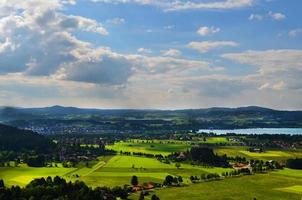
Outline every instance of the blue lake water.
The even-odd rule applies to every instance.
[[[226,130],[222,130],[216,129],[218,130],[212,129],[200,129],[199,132],[213,133],[220,134],[234,133],[239,134],[283,134],[298,135],[302,135],[302,128],[251,128],[249,129],[242,129]]]

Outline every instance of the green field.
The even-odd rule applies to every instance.
[[[191,144],[192,142],[188,141],[166,140],[132,140],[128,141],[123,141],[117,142],[113,145],[109,145],[105,147],[108,149],[114,150],[118,152],[122,151],[125,152],[138,152],[152,154],[157,154],[168,155],[174,152],[186,151],[191,148]],[[200,140],[195,140],[198,142],[194,142],[192,143],[198,144],[196,143],[203,144],[208,144],[225,143],[227,144],[231,142],[225,137],[209,137],[205,139],[207,140],[206,141]]]
[[[270,160],[285,160],[291,158],[302,157],[302,151],[298,151],[278,150],[268,150],[263,153],[261,153],[251,152],[247,151],[247,147],[237,146],[228,146],[224,147],[220,147],[214,150],[220,155],[226,154],[229,156],[234,156],[232,157],[238,156],[245,157],[249,159],[253,159]]]
[[[134,140],[130,141],[125,141],[118,142],[113,145],[109,145],[105,147],[108,149],[114,150],[118,152],[122,151],[127,152],[138,152],[152,154],[157,154],[168,155],[173,152],[177,152],[189,150],[190,146],[188,142],[177,141],[151,140],[153,141],[141,140]]]
[[[245,176],[237,178],[230,178],[220,181],[206,182],[194,184],[187,187],[178,187],[161,189],[154,192],[162,199],[171,199],[194,200],[211,200],[215,199],[220,200],[253,200],[253,198],[264,200],[300,200],[302,196],[302,193],[299,193],[300,189],[301,189],[302,179],[296,179],[298,178],[280,176],[273,174],[260,174],[262,175]],[[138,194],[134,194],[132,198],[134,200],[138,198]]]
[[[172,199],[193,200],[211,200],[215,199],[220,200],[252,200],[255,198],[262,200],[300,200],[302,196],[302,170],[285,169],[271,172],[267,174],[260,174],[247,176],[228,178],[223,180],[197,183],[193,185],[189,179],[190,176],[199,176],[206,173],[216,173],[220,174],[233,169],[229,168],[208,167],[209,168],[182,163],[179,169],[176,168],[175,163],[167,164],[161,162],[153,158],[140,157],[136,156],[117,155],[113,156],[103,156],[98,158],[98,161],[91,162],[91,167],[85,167],[85,164],[79,164],[74,168],[63,168],[60,164],[56,167],[31,168],[23,164],[18,167],[4,167],[0,168],[0,178],[3,179],[7,186],[16,185],[24,186],[35,178],[59,175],[69,181],[81,180],[91,187],[104,186],[114,187],[129,184],[132,176],[137,175],[140,183],[149,182],[153,182],[162,183],[167,175],[178,176],[182,176],[184,181],[184,187],[161,188],[151,192],[157,194],[161,199],[168,200]],[[173,152],[185,151],[190,148],[191,143],[186,141],[150,140],[133,140],[129,141],[118,142],[113,145],[106,147],[118,151],[141,152],[143,153],[167,155]],[[247,147],[235,146],[224,146],[215,149],[216,153],[231,156],[241,156],[249,159],[276,160],[283,160],[296,157],[302,157],[302,151],[268,150],[264,153],[252,153],[247,151]],[[211,137],[205,142],[210,143],[220,143],[227,142],[227,139],[223,137]],[[139,192],[130,196],[134,200],[138,199]],[[150,196],[145,198],[150,200]]]
[[[182,164],[179,169],[176,168],[174,163],[169,164],[165,164],[155,159],[142,157],[117,155],[113,157],[100,157],[97,164],[90,168],[85,167],[79,168],[33,168],[25,166],[18,167],[2,168],[0,170],[0,177],[3,178],[7,185],[13,185],[17,184],[23,186],[34,178],[59,175],[62,176],[68,180],[82,180],[92,187],[101,186],[114,186],[118,185],[122,186],[125,184],[129,184],[131,177],[134,175],[138,176],[141,183],[153,181],[154,182],[162,183],[167,175],[182,176],[186,184],[189,183],[189,178],[191,175],[198,176],[205,173],[216,173],[220,174],[223,172],[229,171],[232,169],[218,168],[207,168],[185,164]],[[79,174],[79,178],[75,177]]]
[[[21,167],[4,167],[0,168],[0,178],[4,180],[7,185],[15,185],[24,186],[32,180],[32,179],[42,177],[53,176],[60,175],[58,176],[63,176],[75,170],[75,168],[65,168],[61,167],[45,168],[47,167],[40,168],[36,168],[28,167],[24,165],[19,166]]]

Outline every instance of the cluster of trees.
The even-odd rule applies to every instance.
[[[127,199],[129,190],[130,189],[126,188],[116,187],[111,189],[106,187],[98,187],[94,189],[90,188],[83,182],[76,181],[75,183],[70,182],[66,182],[66,180],[57,176],[52,179],[51,177],[36,179],[30,182],[26,187],[22,188],[18,186],[13,186],[10,188],[5,188],[3,180],[0,180],[0,199],[6,200],[7,199],[14,200],[23,199],[38,200],[42,199],[49,200],[55,199],[74,200],[105,200],[103,199],[111,200],[115,200],[116,198]]]
[[[296,158],[294,159],[288,159],[286,163],[286,167],[293,169],[302,169],[302,158]]]
[[[273,161],[268,161],[264,162],[263,160],[250,160],[250,165],[252,168],[252,172],[256,173],[260,173],[270,170],[279,169],[283,169],[283,167],[279,162],[275,161],[271,160]]]
[[[202,180],[206,181],[211,180],[216,180],[220,179],[220,175],[216,173],[209,173],[207,174],[203,174],[200,176],[190,176],[190,179],[192,183],[194,183],[198,182]]]
[[[245,157],[236,156],[234,157],[229,156],[226,158],[230,161],[236,162],[239,163],[245,163],[247,161]]]
[[[194,146],[188,151],[184,153],[183,152],[184,156],[183,158],[179,158],[179,153],[174,153],[168,156],[168,157],[174,161],[191,161],[192,163],[196,163],[202,165],[207,165],[219,167],[229,167],[230,165],[228,161],[228,159],[226,155],[220,156],[214,153],[213,149],[207,147],[199,146]]]
[[[144,197],[150,194],[147,192],[143,192],[143,191],[140,193],[139,200],[143,200],[146,198]],[[151,200],[160,200],[160,198],[154,194],[151,196]]]
[[[183,178],[180,176],[176,176],[174,177],[170,175],[167,175],[165,178],[164,183],[163,181],[163,185],[168,186],[176,185],[178,186],[183,183]]]
[[[229,172],[224,172],[223,171],[222,176],[227,177],[231,177],[241,175],[250,175],[252,174],[251,170],[247,168],[243,168],[243,169],[234,170]]]

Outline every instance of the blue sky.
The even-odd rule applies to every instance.
[[[256,105],[284,109],[302,109],[302,83],[300,79],[302,73],[302,14],[300,10],[302,4],[301,0],[190,0],[53,0],[30,0],[26,1],[12,0],[0,2],[0,105],[6,105],[30,107],[47,106],[55,104],[84,107],[113,108],[152,108],[169,109],[226,106],[234,107],[250,105]]]

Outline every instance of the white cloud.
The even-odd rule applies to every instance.
[[[248,19],[252,21],[252,20],[256,20],[261,21],[263,18],[263,16],[259,14],[251,14]]]
[[[105,3],[117,4],[120,3],[132,3],[144,5],[149,5],[161,7],[163,10],[167,11],[188,10],[193,10],[212,9],[232,9],[252,6],[255,0],[227,0],[219,1],[217,0],[209,2],[196,2],[185,0],[174,0],[170,1],[166,0],[91,0],[92,2]]]
[[[0,17],[0,62],[4,66],[0,68],[0,74],[17,73],[22,74],[25,76],[43,76],[52,77],[56,79],[61,79],[100,84],[109,84],[114,85],[125,84],[132,73],[131,63],[127,59],[120,55],[114,53],[107,49],[101,48],[95,48],[91,43],[78,39],[74,34],[80,31],[92,32],[102,35],[108,34],[107,30],[96,20],[78,16],[62,14],[61,10],[66,3],[73,3],[73,1],[61,1],[57,0],[51,1],[32,0],[28,1],[10,1],[6,4],[0,4],[0,8],[5,9],[9,8],[12,14]]]
[[[271,19],[279,21],[284,20],[286,17],[286,15],[282,13],[275,13],[271,11],[269,11],[268,15]]]
[[[232,41],[205,41],[203,42],[191,42],[186,46],[192,49],[194,49],[200,52],[201,53],[205,53],[211,50],[219,48],[228,47],[236,47],[240,45],[236,42]]]
[[[180,51],[176,49],[170,49],[166,50],[162,50],[161,52],[163,56],[167,56],[176,57],[181,55],[181,51]]]
[[[152,50],[148,48],[144,48],[142,47],[140,48],[139,49],[138,47],[137,52],[145,54],[149,54],[152,53]]]
[[[238,62],[238,63],[250,65],[256,67],[258,73],[249,77],[258,81],[258,84],[260,84],[259,89],[268,89],[279,90],[283,89],[294,90],[301,90],[302,86],[302,82],[300,77],[302,76],[302,50],[286,49],[280,49],[278,50],[254,51],[248,51],[240,53],[233,53],[223,54],[222,57],[231,60]]]
[[[163,29],[167,30],[171,30],[175,28],[175,26],[173,25],[168,25],[163,27],[165,28]]]
[[[282,13],[275,13],[271,11],[269,11],[266,16],[264,13],[263,15],[259,14],[251,14],[248,19],[251,21],[254,20],[260,21],[266,19],[270,19],[274,20],[279,21],[286,19],[286,15]]]
[[[289,31],[288,34],[288,36],[292,37],[296,37],[301,34],[302,34],[302,28],[297,28],[299,29],[294,29]]]
[[[114,18],[106,20],[106,22],[112,24],[116,25],[125,24],[126,20],[124,18],[120,18],[116,17],[117,18]]]
[[[121,85],[127,82],[129,77],[133,74],[132,63],[125,58],[124,56],[114,53],[107,49],[96,49],[94,53],[90,52],[91,56],[87,51],[88,56],[81,59],[75,62],[70,63],[65,65],[56,75],[58,77],[64,80],[69,80],[90,83],[94,83],[102,85]]]
[[[202,71],[214,71],[218,70],[216,68],[212,68],[210,67],[208,62],[200,60],[183,59],[170,57],[156,56],[154,57],[138,55],[126,55],[127,59],[132,62],[138,75],[144,74],[147,76],[155,75],[166,76],[170,76],[174,77],[178,75],[182,76],[184,74],[180,74],[189,71],[193,69],[198,69]]]
[[[202,36],[206,36],[214,34],[220,32],[220,28],[212,27],[214,26],[210,27],[205,26],[201,27],[200,27],[197,31],[198,34]]]

